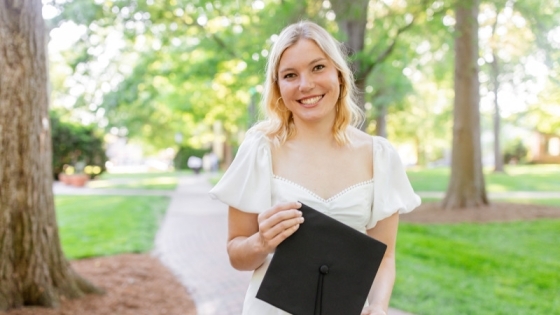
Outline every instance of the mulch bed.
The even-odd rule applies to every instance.
[[[560,208],[551,206],[519,204],[499,202],[493,202],[489,205],[475,208],[466,208],[451,210],[445,210],[440,207],[438,203],[432,202],[423,204],[413,211],[407,214],[400,216],[400,220],[404,222],[428,224],[459,223],[476,223],[505,222],[531,220],[547,218],[560,218]]]
[[[187,291],[165,267],[154,257],[144,254],[126,254],[107,257],[103,257],[73,261],[72,264],[76,271],[108,292],[104,295],[89,295],[81,299],[62,302],[60,307],[56,309],[38,308],[29,307],[0,313],[10,315],[192,315],[196,315],[196,308]],[[467,222],[474,223],[503,222],[549,218],[560,219],[560,208],[546,206],[503,203],[496,203],[480,208],[466,208],[453,211],[441,210],[437,203],[425,203],[413,212],[401,216],[401,221],[413,223],[426,224],[458,223]]]
[[[56,309],[29,307],[2,312],[0,314],[17,315],[196,315],[195,306],[184,286],[180,284],[169,270],[160,263],[158,259],[146,254],[124,254],[115,256],[78,260],[72,261],[72,265],[78,273],[107,291],[105,295],[99,295],[91,294],[79,299],[62,301],[60,307]]]

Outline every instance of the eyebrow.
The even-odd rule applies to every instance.
[[[318,57],[320,58],[317,58],[308,63],[308,65],[310,65],[316,63],[320,61],[326,60],[326,58],[322,57]],[[294,71],[296,69],[292,68],[284,68],[279,71],[279,73],[282,73],[290,71]]]

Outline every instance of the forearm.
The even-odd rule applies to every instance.
[[[227,250],[232,267],[238,270],[247,271],[251,271],[256,269],[261,266],[270,252],[264,248],[258,238],[258,233],[248,237],[240,236],[233,239],[228,242]]]
[[[383,259],[369,294],[368,298],[369,304],[373,307],[378,307],[382,308],[387,313],[395,279],[395,260],[394,256],[390,255],[386,255]]]

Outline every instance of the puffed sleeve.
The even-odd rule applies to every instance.
[[[420,205],[421,201],[419,196],[415,194],[405,171],[405,169],[396,150],[387,139],[380,137],[374,137],[374,199],[372,209],[372,214],[367,225],[367,229],[373,228],[377,222],[386,218],[397,212],[401,214],[410,212]]]
[[[270,152],[270,148],[268,141],[263,133],[254,129],[250,129],[247,133],[233,161],[220,180],[210,191],[210,195],[213,199],[217,199],[228,205],[248,213],[259,213],[271,207],[271,192],[272,170]]]

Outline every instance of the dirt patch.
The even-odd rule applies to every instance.
[[[34,308],[27,308],[2,312],[0,314],[15,315],[162,315],[196,315],[196,308],[187,291],[165,267],[155,258],[148,255],[128,254],[73,261],[72,264],[76,271],[108,292],[103,296],[89,295],[81,299],[68,301],[63,301],[59,309]],[[479,208],[467,208],[450,211],[442,210],[437,203],[425,203],[413,212],[401,216],[401,221],[406,222],[426,224],[430,223],[493,222],[500,222],[549,218],[560,219],[560,208],[547,206],[504,203],[493,202],[491,205]]]
[[[195,306],[184,286],[180,284],[169,270],[160,263],[158,259],[145,254],[125,254],[113,256],[71,261],[72,265],[78,273],[107,291],[105,295],[97,295],[91,294],[79,299],[62,301],[60,307],[56,309],[30,307],[2,312],[0,314],[15,315],[164,315],[196,315]]]
[[[560,207],[556,207],[540,205],[535,205],[519,204],[499,202],[493,202],[489,205],[475,208],[465,208],[453,210],[443,210],[436,201],[422,204],[422,205],[410,213],[400,216],[400,220],[404,222],[429,224],[432,223],[461,223],[465,222],[474,223],[501,222],[506,222],[547,218],[556,218],[560,219]]]

